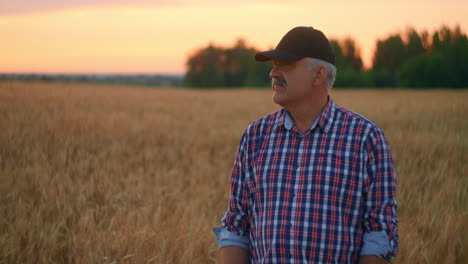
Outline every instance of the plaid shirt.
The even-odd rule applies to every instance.
[[[256,121],[247,128],[242,137],[236,157],[231,179],[231,191],[228,209],[222,219],[222,227],[214,228],[220,246],[238,245],[249,249],[251,263],[357,263],[360,255],[378,255],[388,260],[392,259],[397,251],[398,243],[395,193],[396,189],[396,174],[389,146],[382,131],[377,125],[360,115],[337,105],[329,96],[328,103],[314,125],[302,134],[294,125],[286,110],[282,109]]]

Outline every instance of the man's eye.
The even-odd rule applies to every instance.
[[[272,65],[275,66],[283,67],[292,65],[292,62],[276,62]]]

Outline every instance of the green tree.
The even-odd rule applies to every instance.
[[[406,44],[407,54],[408,58],[414,57],[426,53],[427,43],[427,31],[425,34],[424,31],[421,35],[413,28],[409,28],[406,33]]]
[[[371,85],[367,73],[363,71],[363,65],[360,53],[360,49],[354,39],[350,38],[346,38],[340,41],[336,40],[330,40],[330,44],[335,54],[335,65],[337,69],[337,74],[335,82],[335,87],[366,87]]]
[[[406,48],[403,40],[400,35],[396,34],[397,35],[392,35],[383,40],[378,40],[376,48],[373,59],[373,68],[384,68],[393,70],[400,66],[404,63],[407,56]]]
[[[249,62],[253,60],[255,53],[255,49],[248,48],[244,39],[238,39],[235,45],[231,48],[225,50],[226,57],[226,61],[224,67],[224,87],[241,87],[246,85],[247,79],[247,75],[249,70]]]
[[[195,87],[211,88],[224,85],[224,66],[226,59],[226,55],[223,49],[216,47],[210,43],[206,48],[202,48],[189,57],[187,64],[188,71],[185,78],[185,83],[190,86]]]
[[[211,44],[204,48],[198,50],[187,59],[187,67],[188,69],[185,80],[186,85],[193,87],[204,87],[208,88],[215,87],[241,87],[250,86],[261,87],[266,86],[271,82],[268,74],[271,69],[271,64],[265,63],[256,63],[254,59],[256,49],[247,46],[246,41],[240,38],[233,47],[225,48],[220,48],[216,47]]]
[[[374,85],[380,87],[385,86],[394,87],[396,84],[396,69],[402,65],[405,61],[407,54],[406,48],[402,38],[399,34],[395,34],[390,36],[383,40],[378,40],[377,43],[376,48],[373,59],[373,73],[372,73]]]
[[[453,30],[446,26],[442,26],[438,31],[434,32],[432,39],[432,46],[424,53],[411,58],[398,70],[398,84],[402,86],[411,87],[452,87],[457,88],[468,87],[468,40],[466,35],[462,33],[459,26],[455,27]]]

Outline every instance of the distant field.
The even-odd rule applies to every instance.
[[[270,90],[226,90],[206,91],[67,84],[53,84],[0,82],[0,263],[216,263],[218,249],[211,228],[218,225],[227,206],[230,174],[236,149],[242,132],[252,121],[279,108],[272,103]],[[336,103],[363,114],[382,127],[390,143],[398,173],[398,185],[400,250],[395,263],[468,263],[468,91],[338,90],[331,93]]]

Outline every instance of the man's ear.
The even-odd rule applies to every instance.
[[[316,85],[320,85],[326,81],[326,78],[328,73],[326,68],[322,66],[319,66],[319,68],[316,73],[314,81],[315,86]]]

